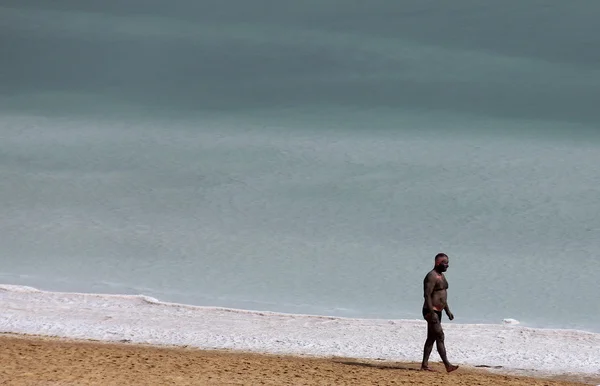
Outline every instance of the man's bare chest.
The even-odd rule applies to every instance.
[[[448,283],[444,275],[443,274],[439,274],[436,278],[434,287],[434,291],[444,290],[448,289]]]

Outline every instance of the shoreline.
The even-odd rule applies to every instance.
[[[157,345],[163,347],[192,347],[202,350],[232,350],[238,352],[325,358],[329,357],[356,358],[378,362],[409,363],[421,360],[426,324],[421,320],[390,320],[362,319],[252,311],[213,307],[203,307],[161,302],[146,296],[49,292],[21,286],[0,285],[0,331],[6,333],[49,336],[89,341],[122,342]],[[574,375],[580,377],[600,378],[600,334],[574,330],[547,330],[514,325],[469,325],[449,322],[444,325],[449,358],[456,364],[488,369],[494,372],[551,377],[555,375]],[[433,353],[432,362],[439,358]]]
[[[369,385],[426,383],[432,385],[539,385],[570,386],[600,383],[600,377],[596,378],[579,374],[566,374],[551,376],[511,375],[495,370],[463,365],[459,370],[450,374],[441,371],[433,373],[418,371],[419,363],[411,362],[339,357],[260,353],[236,350],[204,349],[182,346],[112,342],[83,339],[75,339],[38,335],[0,333],[0,358],[2,365],[0,372],[0,381],[7,385],[55,384],[103,385],[171,384],[175,385],[234,384],[310,385],[325,384],[348,385],[358,384]],[[432,362],[433,368],[444,370],[440,363]]]
[[[345,320],[363,320],[386,321],[390,320],[407,321],[422,321],[422,316],[406,317],[390,317],[362,315],[340,315],[333,313],[298,312],[260,309],[256,308],[215,305],[200,305],[162,300],[152,295],[147,295],[143,293],[90,292],[80,291],[69,291],[49,289],[43,289],[27,284],[0,283],[0,291],[4,290],[25,293],[39,293],[63,295],[71,295],[83,297],[100,297],[115,298],[130,297],[139,298],[149,303],[160,305],[194,309],[217,310],[253,314],[296,316]],[[600,334],[600,330],[584,327],[569,327],[553,325],[537,325],[521,319],[505,318],[501,321],[454,321],[450,322],[444,317],[444,323],[448,325],[467,326],[488,326],[494,328],[499,326],[520,327],[535,330],[572,332],[588,334]]]
[[[85,297],[128,298],[138,298],[150,304],[161,305],[171,307],[179,307],[192,309],[218,311],[277,316],[293,316],[328,319],[349,320],[382,321],[395,321],[422,322],[423,320],[420,316],[412,318],[403,318],[367,316],[348,316],[333,314],[322,314],[307,312],[296,312],[258,309],[242,307],[225,306],[215,305],[199,305],[161,300],[152,296],[141,293],[137,294],[131,294],[127,293],[64,291],[58,290],[40,289],[30,285],[0,283],[0,291],[11,291],[23,293],[37,293]],[[515,327],[519,327],[534,330],[564,332],[570,332],[588,334],[600,334],[600,330],[572,327],[550,326],[543,326],[535,325],[511,318],[506,318],[501,322],[483,321],[473,322],[449,321],[444,317],[443,321],[445,325],[465,326],[478,326],[495,328],[500,326]]]

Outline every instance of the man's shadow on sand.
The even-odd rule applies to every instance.
[[[374,368],[384,370],[393,370],[416,371],[420,371],[420,364],[404,363],[388,363],[390,362],[383,363],[365,362],[361,362],[349,360],[334,360],[334,362],[341,364],[352,366],[365,367]]]
[[[421,372],[420,363],[396,363],[384,362],[380,363],[372,362],[360,362],[351,360],[343,359],[332,360],[337,363],[346,365],[355,366],[374,368],[384,370],[396,370],[413,371],[417,371]],[[475,364],[474,368],[496,369],[502,369],[504,366],[476,365]],[[442,364],[437,364],[437,363],[432,366],[433,370],[441,371],[445,371]],[[523,370],[522,368],[517,370]]]

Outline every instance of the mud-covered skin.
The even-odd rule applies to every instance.
[[[448,283],[446,278],[443,273],[439,273],[434,269],[426,275],[424,282],[424,303],[423,307],[428,310],[432,310],[441,311],[445,309],[447,305],[447,295]]]
[[[447,359],[444,341],[444,333],[441,324],[441,311],[444,310],[451,321],[454,317],[448,306],[447,297],[448,281],[443,273],[449,268],[449,260],[447,256],[442,254],[438,254],[435,259],[435,267],[424,277],[424,296],[423,313],[424,317],[427,322],[427,338],[424,347],[423,359],[421,367],[422,370],[430,370],[428,362],[434,343],[448,373],[455,370],[459,367],[452,364]]]

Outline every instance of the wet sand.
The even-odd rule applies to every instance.
[[[0,385],[420,385],[481,385],[485,386],[514,385],[565,385],[599,384],[600,380],[567,375],[553,378],[535,378],[496,374],[483,369],[463,367],[450,374],[445,373],[441,364],[432,362],[432,367],[441,371],[433,373],[419,371],[419,364],[342,358],[319,358],[248,353],[228,351],[204,350],[182,347],[167,347],[121,343],[110,343],[7,334],[0,334]]]

